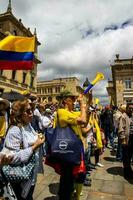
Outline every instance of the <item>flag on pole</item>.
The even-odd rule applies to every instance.
[[[34,54],[35,42],[35,37],[27,37],[15,36],[12,35],[8,36],[0,41],[0,70],[4,70],[2,69],[9,70],[31,70],[33,67]]]
[[[97,82],[104,79],[104,74],[103,74],[99,72],[97,72],[95,79],[90,83],[89,83],[88,87],[84,90],[83,94],[87,94],[95,85]]]

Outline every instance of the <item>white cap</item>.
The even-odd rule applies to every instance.
[[[51,113],[51,109],[47,108],[45,111],[45,112],[50,113]]]

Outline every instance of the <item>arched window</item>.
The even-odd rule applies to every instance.
[[[12,73],[12,79],[15,80],[16,76],[16,70],[13,70]]]
[[[27,73],[23,72],[23,78],[22,83],[25,84],[26,78],[26,74]]]
[[[131,87],[131,79],[129,78],[130,79],[126,79],[125,82],[125,88],[127,89],[131,89],[132,85]]]
[[[33,87],[34,81],[34,77],[31,77],[30,83],[30,87]]]
[[[13,32],[16,37],[17,35],[17,31],[15,29]]]

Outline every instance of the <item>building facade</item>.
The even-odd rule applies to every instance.
[[[111,65],[112,76],[112,80],[110,81],[109,79],[107,89],[109,97],[110,97],[110,103],[113,105],[121,106],[120,105],[125,103],[132,102],[133,104],[133,57],[130,59],[120,59],[118,53],[116,56],[116,60],[115,60],[113,65]]]
[[[26,71],[18,70],[0,70],[0,94],[4,92],[11,91],[11,90],[14,91],[20,92],[24,90],[28,90],[32,95],[36,95],[37,91],[37,64],[41,63],[40,62],[40,61],[37,57],[37,52],[38,54],[37,48],[38,50],[38,45],[40,45],[39,41],[38,41],[36,33],[36,29],[34,30],[34,34],[31,33],[30,28],[26,28],[23,24],[21,19],[17,19],[12,13],[11,0],[9,0],[9,2],[8,7],[6,12],[2,14],[0,14],[0,40],[1,40],[5,37],[10,34],[12,35],[21,36],[31,37],[34,35],[36,39],[35,40],[35,57],[34,66],[33,70],[24,70]]]
[[[46,99],[47,101],[52,100],[52,101],[56,100],[57,96],[59,96],[60,92],[64,91],[62,90],[67,90],[71,92],[75,95],[77,95],[83,91],[83,90],[79,85],[79,80],[75,77],[69,77],[65,78],[59,78],[48,81],[38,81],[37,84],[37,93],[38,97],[42,100],[44,100]]]

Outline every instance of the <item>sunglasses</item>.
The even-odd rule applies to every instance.
[[[129,110],[133,110],[133,107],[128,107]]]
[[[28,114],[34,113],[33,112],[31,108],[28,109],[27,109],[23,112],[26,112]]]

